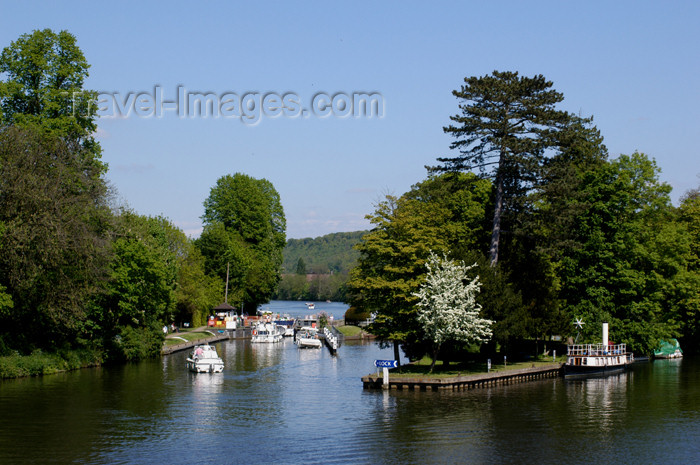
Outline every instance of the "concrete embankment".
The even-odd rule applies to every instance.
[[[511,384],[538,379],[558,377],[562,375],[563,365],[557,363],[536,367],[500,371],[496,372],[476,374],[452,377],[411,377],[390,373],[388,385],[384,384],[382,376],[373,374],[362,377],[363,387],[367,389],[384,389],[434,391],[443,390],[465,390],[507,384]]]

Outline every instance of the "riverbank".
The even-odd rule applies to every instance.
[[[361,328],[357,326],[351,325],[341,325],[336,327],[341,334],[343,334],[345,340],[366,340],[373,339],[376,337],[374,335],[365,331]]]
[[[539,366],[532,365],[528,368],[520,368],[516,366],[512,368],[491,372],[464,375],[448,376],[437,374],[416,376],[394,373],[389,373],[388,382],[385,382],[381,373],[367,375],[361,378],[364,389],[385,389],[430,391],[447,390],[464,390],[503,384],[510,384],[538,379],[557,377],[561,376],[563,364],[559,363],[552,363]]]
[[[178,351],[185,350],[200,344],[206,344],[234,338],[228,331],[220,333],[209,330],[205,327],[201,327],[190,331],[171,333],[166,336],[160,355],[167,355]]]
[[[103,353],[99,351],[84,349],[78,350],[64,350],[53,353],[48,353],[38,350],[29,355],[21,355],[17,353],[5,356],[0,356],[0,379],[9,379],[53,374],[103,365],[104,360]]]

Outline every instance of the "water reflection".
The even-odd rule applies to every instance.
[[[391,349],[381,349],[372,344],[345,344],[335,357],[326,350],[300,350],[289,340],[279,344],[252,344],[244,339],[216,344],[226,366],[223,374],[192,374],[185,369],[186,353],[177,353],[157,361],[0,383],[0,463],[181,464],[204,463],[525,463],[545,462],[606,463],[700,462],[700,364],[690,360],[643,364],[626,373],[605,378],[571,381],[553,379],[458,392],[363,391],[359,377],[375,370],[372,360],[391,358]]]
[[[601,377],[596,377],[579,380],[566,380],[567,402],[571,417],[576,424],[578,432],[585,434],[591,430],[599,430],[603,432],[609,432],[619,425],[620,415],[627,407],[627,390],[633,376],[632,371]]]

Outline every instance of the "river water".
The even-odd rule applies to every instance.
[[[192,374],[185,370],[185,352],[137,364],[83,370],[64,374],[0,382],[0,464],[309,464],[540,463],[700,464],[700,363],[690,359],[637,364],[628,372],[610,377],[573,381],[551,379],[459,392],[363,391],[360,377],[374,370],[373,360],[391,357],[391,351],[373,344],[345,343],[334,357],[325,349],[298,349],[289,339],[279,344],[253,344],[245,339],[216,344],[226,366],[223,374]],[[342,317],[342,308],[331,304],[326,311]],[[293,304],[274,303],[281,312]]]

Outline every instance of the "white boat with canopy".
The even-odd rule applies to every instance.
[[[206,372],[213,373],[221,373],[224,368],[224,362],[218,355],[216,349],[212,346],[206,344],[195,346],[186,361],[186,366],[191,372],[200,373]]]

